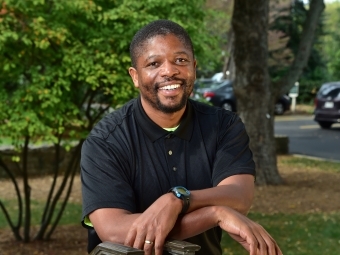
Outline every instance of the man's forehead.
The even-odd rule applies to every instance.
[[[165,35],[157,35],[147,39],[138,48],[137,57],[143,56],[146,51],[148,51],[149,52],[147,55],[151,54],[152,55],[150,52],[155,51],[164,47],[168,48],[172,48],[171,46],[175,46],[178,41],[179,43],[176,48],[173,48],[174,50],[173,54],[191,54],[192,50],[190,46],[185,43],[180,37],[174,34],[167,34]],[[169,43],[163,43],[165,42],[159,43],[158,41],[160,40],[167,40],[165,41]],[[171,45],[168,45],[172,43],[175,43]],[[156,45],[158,49],[155,48]]]
[[[186,47],[184,40],[181,39],[180,36],[173,34],[164,34],[166,35],[160,34],[162,35],[156,35],[147,39],[143,44],[143,45],[147,47],[148,45],[152,44],[156,41],[161,40],[172,41],[176,41],[180,42],[183,46],[184,47]]]

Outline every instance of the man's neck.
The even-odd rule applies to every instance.
[[[179,111],[178,111],[174,113],[165,113],[155,109],[147,103],[142,99],[141,102],[143,108],[146,113],[150,119],[158,125],[163,128],[170,128],[177,127],[180,123],[180,121],[185,111],[185,107]]]

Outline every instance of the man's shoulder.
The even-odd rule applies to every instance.
[[[227,132],[230,132],[244,129],[244,125],[240,117],[236,113],[222,108],[209,105],[205,103],[196,101],[190,100],[196,121],[200,127],[201,131],[207,134],[223,135]]]
[[[92,136],[104,138],[106,137],[115,130],[118,126],[122,126],[123,123],[128,122],[131,117],[132,119],[133,111],[134,113],[135,101],[138,99],[132,99],[120,107],[116,109],[110,113],[106,115],[95,125],[91,131],[89,136]]]
[[[209,104],[189,99],[190,104],[191,103],[193,110],[199,119],[201,118],[216,119],[216,120],[225,118],[229,118],[233,119],[237,116],[236,113],[226,110],[222,108],[210,105]]]

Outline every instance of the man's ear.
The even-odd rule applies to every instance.
[[[132,67],[129,68],[129,73],[131,77],[135,87],[138,88],[139,88],[138,79],[138,74],[136,69]]]

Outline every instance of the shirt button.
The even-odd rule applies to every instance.
[[[171,150],[168,152],[170,156],[171,154],[172,156],[172,151]]]
[[[175,167],[173,167],[173,171],[177,171],[177,168]]]

